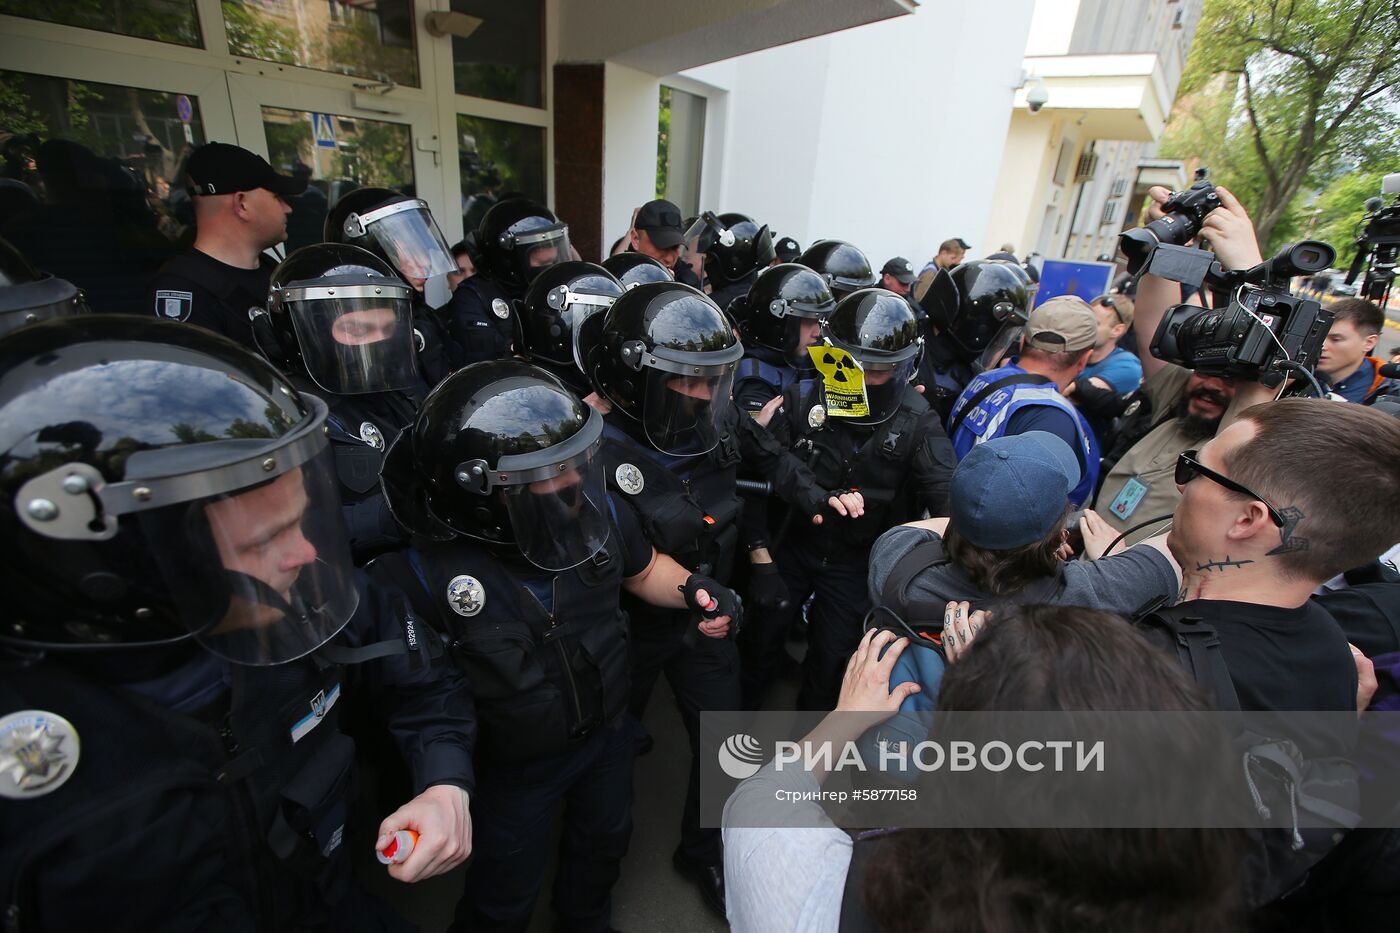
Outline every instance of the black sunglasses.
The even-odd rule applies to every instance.
[[[1119,308],[1114,296],[1106,294],[1095,299],[1094,303],[1107,307],[1112,310],[1121,324],[1126,324],[1122,312]]]
[[[1282,529],[1286,523],[1280,512],[1264,498],[1246,487],[1204,466],[1197,460],[1198,450],[1189,450],[1179,455],[1175,468],[1174,479],[1177,484],[1183,486],[1197,475],[1204,476],[1223,487],[1246,496],[1264,504],[1274,524]]]

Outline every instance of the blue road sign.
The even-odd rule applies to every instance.
[[[1036,307],[1051,298],[1062,295],[1076,295],[1088,301],[1107,293],[1116,267],[1111,263],[1102,262],[1046,259],[1041,267],[1039,285],[1035,299]]]
[[[334,149],[338,148],[332,116],[329,114],[312,112],[313,137],[316,147]]]
[[[188,124],[191,122],[193,113],[191,99],[187,96],[182,94],[177,96],[176,101],[177,113],[181,122]]]

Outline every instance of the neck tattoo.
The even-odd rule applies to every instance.
[[[1237,568],[1245,565],[1254,563],[1254,561],[1249,559],[1232,560],[1228,555],[1222,560],[1209,560],[1204,563],[1198,563],[1195,569],[1199,572],[1223,571],[1229,568]]]

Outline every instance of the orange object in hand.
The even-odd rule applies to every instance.
[[[407,860],[414,848],[419,837],[417,831],[407,830],[400,830],[395,832],[390,842],[384,849],[376,853],[378,860],[385,865],[399,864]]]

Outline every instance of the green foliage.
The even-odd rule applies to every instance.
[[[672,89],[662,84],[660,89],[656,173],[656,198],[661,199],[666,197],[669,169],[669,147],[672,110]]]
[[[275,18],[236,0],[224,0],[221,4],[230,52],[265,61],[296,64],[299,47],[297,35],[294,29],[281,25]]]
[[[32,133],[47,137],[48,129],[41,113],[30,106],[31,101],[24,87],[24,76],[13,72],[0,72],[0,129],[23,135]]]
[[[418,86],[417,60],[415,49],[385,45],[381,40],[375,18],[357,14],[348,26],[332,28],[313,54],[320,62],[305,62],[308,66],[410,86]]]
[[[1289,211],[1300,192],[1324,187],[1343,172],[1377,165],[1389,156],[1384,148],[1400,129],[1400,6],[1359,0],[1208,0],[1181,86],[1182,95],[1159,152],[1166,157],[1198,159],[1212,169],[1212,178],[1238,194],[1255,221],[1261,240],[1275,245],[1289,226]]]
[[[457,123],[461,155],[462,193],[466,197],[491,187],[497,191],[520,191],[541,202],[545,201],[544,166],[544,132],[542,128],[458,114]],[[487,184],[493,173],[498,180],[493,186]]]
[[[380,121],[355,120],[355,133],[343,135],[333,163],[332,177],[352,179],[363,186],[399,188],[413,181],[410,147],[410,132],[408,126]]]

